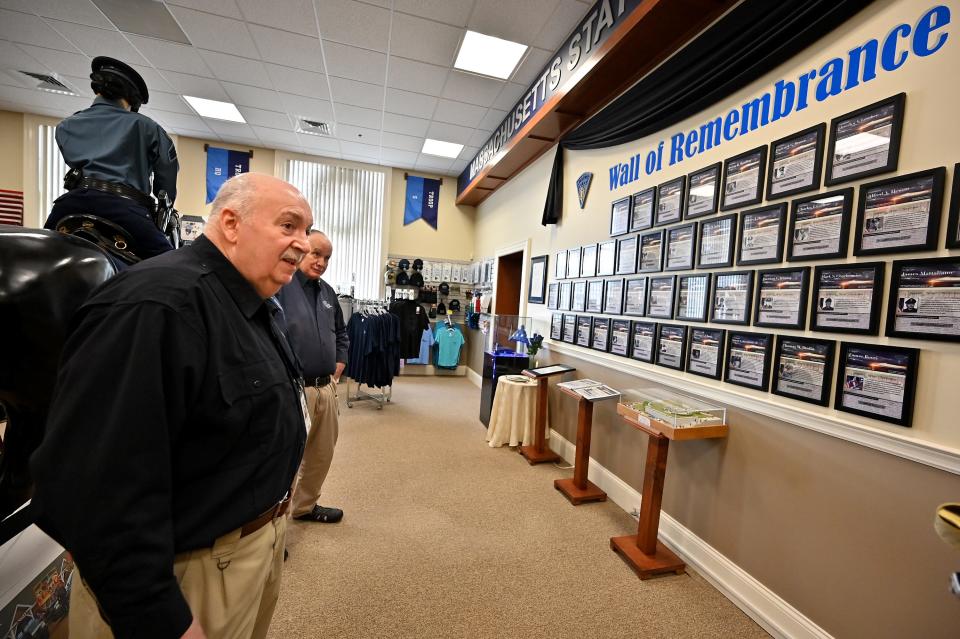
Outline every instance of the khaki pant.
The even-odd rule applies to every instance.
[[[279,594],[286,526],[286,517],[279,517],[241,540],[239,528],[218,539],[213,547],[176,555],[173,570],[186,600],[209,639],[263,639],[266,635]],[[97,604],[78,573],[74,572],[70,597],[69,622],[69,639],[89,639],[112,638],[113,634],[100,615]]]
[[[295,516],[310,513],[319,498],[322,486],[330,468],[335,446],[338,436],[338,422],[339,408],[337,398],[337,384],[333,381],[322,388],[306,387],[306,398],[311,420],[311,427],[307,437],[303,458],[293,492],[291,514]]]

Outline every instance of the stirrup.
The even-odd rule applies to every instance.
[[[128,232],[118,225],[104,218],[88,214],[76,214],[63,217],[57,224],[57,231],[64,234],[74,236],[92,242],[111,255],[128,265],[133,265],[142,260],[133,250],[134,243],[132,238]]]

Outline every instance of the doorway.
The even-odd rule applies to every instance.
[[[516,252],[499,256],[496,273],[496,297],[494,305],[494,313],[498,315],[519,315],[521,298],[523,263],[523,251]]]

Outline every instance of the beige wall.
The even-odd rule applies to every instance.
[[[391,196],[388,209],[389,225],[389,253],[396,255],[412,255],[430,259],[468,260],[473,258],[476,208],[469,206],[458,206],[455,201],[457,189],[457,178],[448,176],[442,178],[437,230],[430,226],[426,221],[419,220],[404,226],[404,214],[406,187],[404,170],[393,169]],[[414,175],[436,179],[441,177],[418,172],[410,172]]]
[[[946,575],[960,564],[960,557],[936,540],[931,524],[937,502],[960,499],[960,476],[743,410],[731,401],[731,435],[727,441],[677,444],[671,453],[664,510],[836,637],[952,636],[956,603],[944,590]],[[645,154],[675,132],[690,130],[769,90],[778,78],[793,79],[873,37],[881,38],[902,21],[912,25],[934,2],[884,0],[873,4],[851,21],[784,65],[709,110],[649,137],[620,147],[566,154],[564,210],[560,224],[543,228],[539,222],[551,169],[552,153],[539,159],[477,207],[475,255],[484,256],[529,237],[532,255],[549,254],[551,281],[555,252],[607,238],[611,202],[621,197],[719,161],[902,91],[908,93],[899,174],[946,165],[950,182],[960,146],[960,128],[953,125],[960,89],[951,79],[960,60],[960,2],[950,2],[953,20],[945,49],[925,59],[910,55],[904,67],[800,112],[613,192],[608,189],[608,167],[637,153]],[[784,410],[845,429],[916,439],[960,457],[960,437],[951,400],[960,374],[960,345],[853,335],[847,340],[895,344],[923,349],[913,429],[907,429],[738,387],[735,394],[774,413]],[[732,388],[728,385],[567,345],[551,349],[549,345],[541,360],[565,361],[579,368],[575,376],[597,378],[622,390],[652,385],[650,381],[675,389],[699,389],[706,398]],[[592,457],[640,491],[646,438],[618,421],[612,406],[601,406],[595,418]],[[552,394],[551,425],[572,442],[576,440],[574,403]],[[550,314],[544,306],[522,304],[521,313],[534,316],[535,330],[548,335]],[[595,174],[585,211],[577,203],[575,181],[585,170]],[[782,333],[843,340],[845,336],[778,329]],[[869,258],[890,260],[950,253],[941,251]],[[479,372],[479,353],[471,353],[471,366]]]
[[[23,114],[0,110],[0,189],[21,191],[24,189],[23,180]]]
[[[209,144],[216,147],[242,151],[253,150],[254,154],[250,163],[250,171],[274,175],[275,151],[259,147],[253,147],[178,136],[175,140],[180,166],[178,178],[178,194],[175,207],[184,215],[209,215],[210,208],[206,201],[206,154],[203,144]]]

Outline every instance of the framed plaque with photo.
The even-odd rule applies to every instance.
[[[631,327],[631,321],[626,319],[612,319],[610,325],[610,345],[609,352],[623,356],[629,356]]]
[[[665,229],[665,261],[664,270],[685,270],[692,269],[696,253],[697,222],[690,223],[676,226]]]
[[[572,314],[563,314],[563,320],[562,341],[568,343],[575,343],[576,329],[576,324],[577,316]]]
[[[650,276],[648,280],[649,293],[648,293],[647,316],[653,318],[668,319],[672,319],[673,313],[675,283],[676,275],[662,275],[660,276]]]
[[[624,315],[639,316],[644,316],[646,311],[647,281],[647,277],[637,277],[633,278],[627,278],[625,282],[624,309]]]
[[[555,260],[555,279],[564,279],[567,275],[566,271],[567,263],[567,250],[563,250],[556,253]]]
[[[648,229],[653,226],[657,191],[656,187],[651,187],[632,195],[632,211],[630,225],[630,231],[639,231]]]
[[[831,121],[829,146],[827,152],[827,161],[825,185],[831,186],[861,178],[897,170],[906,93],[901,93],[835,118]]]
[[[559,284],[555,282],[548,285],[547,296],[547,308],[551,310],[559,310]]]
[[[809,279],[809,267],[793,267],[758,271],[754,307],[754,326],[802,329],[806,323],[806,316]]]
[[[559,283],[559,310],[567,311],[571,310],[571,282],[567,281]]]
[[[604,314],[617,315],[621,315],[623,310],[624,288],[624,282],[623,278],[606,280],[603,311]]]
[[[701,274],[684,274],[678,276],[677,286],[675,319],[684,321],[703,322],[707,321],[710,296],[710,283],[711,277],[709,273]]]
[[[591,345],[592,319],[592,316],[582,315],[578,315],[576,318],[577,329],[576,327],[576,345],[590,348]]]
[[[947,248],[960,248],[960,163],[954,165],[952,186],[951,193],[951,199],[949,207],[948,226],[945,244]]]
[[[669,368],[683,371],[687,347],[688,328],[683,325],[659,324],[658,345],[656,351],[655,364]]]
[[[780,335],[777,340],[773,370],[774,377],[771,391],[775,394],[823,406],[829,405],[836,343],[831,340],[826,340]]]
[[[581,262],[580,277],[592,277],[596,276],[597,264],[597,253],[598,249],[596,244],[589,244],[581,247]]]
[[[611,216],[609,232],[610,236],[617,236],[629,232],[631,216],[631,200],[630,196],[614,201],[611,206]]]
[[[617,240],[618,245],[617,250],[617,262],[615,274],[620,275],[636,274],[638,251],[638,236],[624,237]]]
[[[770,145],[770,161],[767,179],[767,198],[772,199],[818,189],[820,186],[826,126],[823,122],[810,128],[775,141]]]
[[[579,246],[578,248],[568,249],[567,252],[567,277],[572,279],[579,277],[581,266],[581,260],[582,250]]]
[[[724,381],[730,383],[767,392],[769,386],[770,358],[773,337],[769,334],[760,333],[728,331],[727,336],[726,361]]]
[[[714,214],[718,211],[719,187],[722,166],[719,162],[688,175],[687,180],[688,186],[685,219],[692,219]]]
[[[763,146],[746,152],[728,159],[724,163],[724,173],[720,211],[726,211],[745,206],[756,204],[762,201],[766,163],[767,147]]]
[[[586,296],[587,282],[582,280],[581,281],[572,282],[572,295],[571,310],[575,312],[585,312],[586,308]]]
[[[711,310],[711,322],[729,324],[746,325],[750,323],[752,300],[754,271],[714,273],[714,277]]]
[[[634,320],[631,329],[631,342],[630,357],[637,360],[648,363],[652,363],[656,351],[657,331],[657,324],[654,322],[640,321]]]
[[[616,252],[617,240],[609,240],[598,244],[598,251],[597,276],[608,276],[614,274],[616,266]]]
[[[723,360],[724,340],[725,330],[696,327],[691,327],[690,332],[690,344],[686,370],[691,373],[715,379],[720,379]]]
[[[949,257],[893,261],[885,332],[887,336],[919,339],[949,341],[960,341],[960,255]]]
[[[663,230],[657,230],[643,233],[639,236],[639,251],[638,272],[642,273],[649,272],[657,272],[662,270],[663,250]]]
[[[604,280],[600,279],[595,279],[587,281],[587,292],[586,311],[592,313],[601,313],[603,308],[604,296]]]
[[[911,427],[920,351],[916,349],[874,344],[841,342],[834,403],[835,409],[907,427]]]
[[[880,308],[884,287],[885,263],[882,262],[816,265],[813,281],[812,310],[809,325],[809,330],[877,335],[879,330]]]
[[[699,234],[697,268],[716,268],[733,266],[734,245],[737,229],[737,214],[731,214],[716,218],[699,222]]]
[[[560,313],[553,313],[551,317],[551,332],[550,337],[554,340],[561,340],[563,328],[563,315]]]
[[[605,352],[609,350],[610,340],[610,318],[593,317],[593,327],[591,343],[591,348]]]
[[[842,258],[847,256],[853,194],[853,187],[840,190],[811,196],[792,201],[792,211],[787,238],[787,260],[791,262],[832,258]]]
[[[740,214],[740,226],[737,262],[737,266],[777,263],[782,261],[786,223],[786,216],[787,206],[785,202],[775,205],[745,211]]]
[[[684,191],[686,175],[660,184],[657,188],[657,204],[654,222],[655,227],[681,220],[684,201]]]
[[[860,186],[854,247],[854,256],[928,250],[936,249],[941,216],[945,176],[945,167],[939,167],[934,169],[900,176],[866,184]]]

